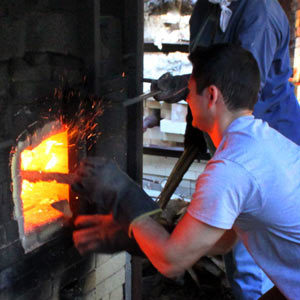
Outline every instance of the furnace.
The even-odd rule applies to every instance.
[[[15,206],[14,215],[18,223],[20,236],[25,252],[32,250],[49,240],[53,235],[63,224],[63,217],[62,213],[52,207],[52,203],[62,200],[70,201],[70,189],[69,184],[62,182],[62,175],[67,175],[69,172],[69,157],[68,130],[66,126],[59,121],[53,121],[43,126],[43,128],[37,130],[31,135],[27,135],[24,140],[20,139],[17,143],[12,155],[11,168],[13,187],[13,199]]]
[[[113,159],[135,180],[141,180],[142,157],[142,102],[124,108],[123,102],[142,93],[143,3],[135,0],[117,1],[88,0],[84,1],[23,1],[0,1],[0,128],[0,204],[0,299],[12,300],[19,299],[53,300],[58,299],[131,299],[131,282],[140,268],[131,265],[132,258],[124,252],[120,255],[90,255],[82,258],[74,247],[72,239],[72,228],[65,225],[65,219],[62,213],[54,209],[56,203],[67,202],[76,215],[80,207],[76,206],[80,201],[70,187],[70,174],[74,174],[77,164],[83,157],[95,155]],[[101,99],[105,105],[105,112],[101,115],[94,112]]]

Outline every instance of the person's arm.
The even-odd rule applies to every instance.
[[[142,250],[153,264],[161,273],[167,277],[175,277],[180,275],[188,268],[192,266],[198,259],[204,255],[210,255],[223,254],[229,251],[235,243],[236,238],[235,233],[231,230],[226,230],[214,227],[197,220],[187,213],[175,228],[171,235],[159,224],[149,217],[137,221],[132,224],[132,229],[134,237]]]
[[[280,39],[285,37],[283,33],[288,28],[282,28],[280,29],[276,26],[270,23],[269,17],[264,4],[261,3],[260,7],[255,7],[250,3],[249,3],[243,18],[237,27],[236,32],[236,37],[235,42],[240,45],[245,49],[251,52],[257,61],[260,70],[261,80],[261,90],[265,85],[270,69],[274,59],[274,56],[279,44],[281,43]]]

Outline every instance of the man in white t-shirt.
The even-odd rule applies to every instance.
[[[266,122],[254,118],[252,114],[258,95],[260,80],[258,65],[251,53],[238,46],[226,44],[219,44],[206,48],[201,48],[191,54],[190,59],[193,64],[193,72],[190,80],[188,101],[193,117],[193,126],[208,133],[217,149],[215,154],[198,179],[195,192],[188,210],[171,235],[149,216],[157,212],[157,208],[145,194],[123,173],[110,162],[88,162],[81,164],[83,168],[73,189],[86,195],[102,209],[112,212],[115,222],[132,234],[142,250],[157,269],[166,276],[173,277],[181,274],[190,267],[203,255],[224,254],[230,250],[239,236],[256,262],[276,286],[270,291],[272,299],[281,299],[282,294],[289,299],[298,299],[300,294],[300,147],[270,127]],[[78,229],[74,234],[75,245],[82,254],[97,250],[96,244],[101,242],[98,233],[106,229],[99,226],[88,231],[88,224],[95,216],[88,219],[79,217],[75,223]]]

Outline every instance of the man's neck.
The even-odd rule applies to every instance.
[[[250,110],[244,110],[240,111],[237,111],[228,113],[223,115],[215,122],[214,126],[208,133],[210,136],[216,148],[218,147],[222,139],[223,139],[224,133],[230,124],[235,120],[239,118],[239,117],[252,115],[252,111]]]

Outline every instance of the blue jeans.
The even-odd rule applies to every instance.
[[[236,300],[256,300],[266,292],[274,285],[262,270],[258,267],[249,253],[241,241],[239,241],[235,246],[231,252],[224,256],[225,263],[227,276],[232,288],[233,294]]]

